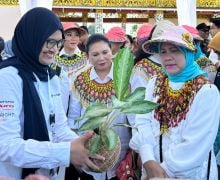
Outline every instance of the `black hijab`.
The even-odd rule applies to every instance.
[[[50,117],[44,117],[44,115],[40,99],[37,91],[34,85],[35,78],[33,74],[34,72],[41,81],[48,81],[48,72],[51,79],[55,74],[55,73],[49,66],[40,64],[39,60],[39,56],[43,46],[48,37],[58,30],[61,30],[64,39],[63,27],[61,23],[57,16],[52,12],[45,8],[34,8],[26,13],[21,19],[18,23],[15,29],[14,36],[12,40],[12,49],[15,56],[5,61],[0,64],[0,68],[8,67],[9,66],[13,66],[18,69],[18,73],[22,79],[23,83],[23,95],[24,117],[24,134],[23,136],[24,140],[30,139],[34,139],[38,141],[49,141],[48,132],[45,119]],[[22,178],[26,177],[26,176],[35,172],[38,167],[35,168],[23,169]]]

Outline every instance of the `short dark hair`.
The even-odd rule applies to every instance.
[[[196,28],[198,30],[205,31],[209,31],[210,30],[210,26],[208,26],[204,23],[201,23],[197,25]]]
[[[126,35],[132,45],[133,42],[133,37],[131,35],[127,34]]]
[[[103,41],[104,42],[111,48],[111,43],[109,41],[104,35],[100,34],[96,33],[98,34],[94,34],[89,37],[86,44],[86,53],[88,54],[90,46],[94,44],[95,43]]]
[[[220,18],[211,18],[210,21],[211,22],[217,27],[220,28]]]
[[[87,26],[82,26],[84,25],[80,26],[80,28],[84,30],[89,34],[89,32]]]

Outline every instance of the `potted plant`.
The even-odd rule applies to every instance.
[[[96,134],[90,140],[87,146],[91,154],[99,154],[105,157],[105,161],[99,162],[94,160],[94,163],[97,164],[100,169],[100,172],[102,172],[112,168],[118,160],[121,148],[119,136],[116,133],[113,128],[115,126],[123,126],[133,128],[137,128],[131,126],[127,124],[118,123],[118,124],[113,123],[116,118],[122,113],[130,114],[142,114],[150,112],[159,105],[156,103],[144,100],[145,94],[145,88],[143,87],[137,88],[133,93],[129,94],[129,82],[134,62],[132,53],[129,48],[124,48],[119,51],[113,62],[114,63],[113,72],[114,87],[116,96],[112,96],[112,106],[108,106],[104,104],[97,102],[87,108],[85,112],[76,122],[76,123],[83,120],[85,121],[80,128],[79,131],[95,130]]]

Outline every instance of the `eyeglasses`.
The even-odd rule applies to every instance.
[[[53,39],[50,39],[46,40],[46,47],[49,49],[51,49],[56,45],[59,50],[63,45],[64,43],[64,39],[58,40],[58,41]]]

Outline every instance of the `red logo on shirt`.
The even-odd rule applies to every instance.
[[[13,110],[15,107],[14,102],[10,101],[1,101],[0,104],[0,110]]]

